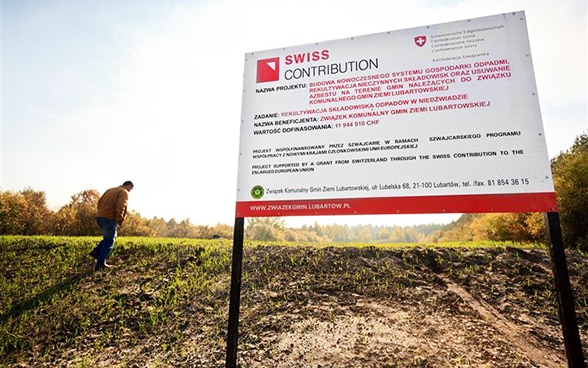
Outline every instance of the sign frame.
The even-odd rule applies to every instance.
[[[245,65],[236,210],[236,217],[426,213],[522,212],[547,212],[558,211],[541,118],[524,12],[514,12],[467,20],[252,53],[245,55]]]

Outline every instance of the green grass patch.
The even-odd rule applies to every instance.
[[[230,242],[222,240],[151,239],[147,238],[119,238],[110,258],[114,268],[105,273],[93,272],[94,261],[87,255],[100,239],[92,237],[27,237],[5,236],[0,238],[0,267],[3,271],[0,280],[0,363],[15,363],[9,357],[18,350],[41,360],[54,349],[65,346],[91,345],[98,349],[109,347],[115,340],[135,341],[164,328],[180,329],[183,322],[174,318],[182,311],[217,313],[222,310],[228,293],[230,262]],[[224,319],[219,315],[218,322]]]

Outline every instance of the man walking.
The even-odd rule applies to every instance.
[[[117,225],[121,227],[127,213],[128,193],[135,187],[131,181],[126,181],[120,186],[108,189],[100,198],[98,202],[96,220],[103,233],[103,238],[92,251],[90,255],[96,259],[95,271],[99,271],[111,267],[104,262],[113,249],[117,234]]]

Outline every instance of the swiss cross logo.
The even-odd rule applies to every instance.
[[[418,36],[414,38],[414,41],[417,46],[422,47],[426,44],[426,40],[427,40],[426,36]]]
[[[270,82],[279,80],[279,57],[271,58],[259,60],[257,62],[257,83]]]

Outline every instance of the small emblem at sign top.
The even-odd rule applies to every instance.
[[[417,46],[422,47],[426,44],[426,40],[427,40],[426,36],[418,36],[414,38],[414,41]]]

